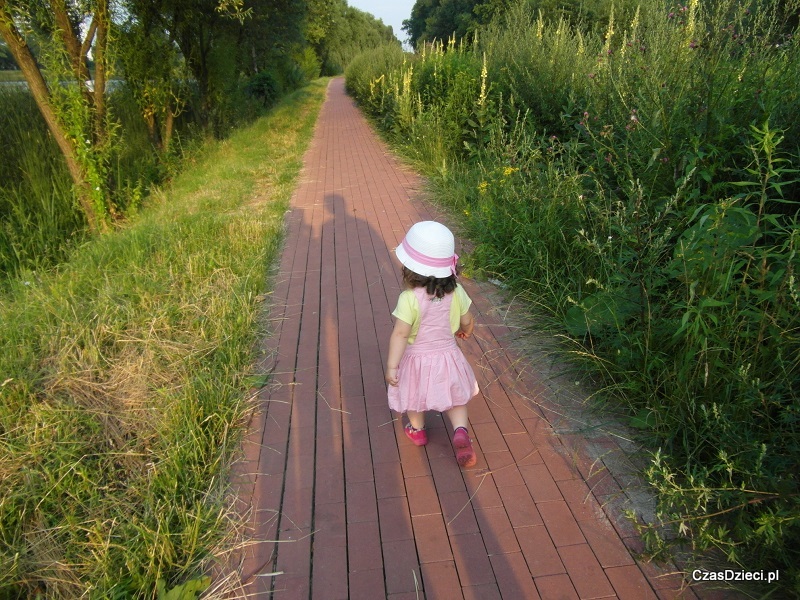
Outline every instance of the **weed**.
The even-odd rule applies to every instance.
[[[480,31],[480,43],[439,45],[394,62],[363,57],[346,76],[372,85],[350,87],[367,112],[426,170],[438,198],[458,215],[476,250],[466,260],[472,272],[485,272],[552,313],[581,349],[575,353],[602,384],[605,399],[626,407],[632,423],[654,450],[650,481],[660,493],[660,515],[699,549],[717,547],[734,563],[752,568],[781,568],[781,586],[796,587],[800,505],[792,473],[800,459],[797,410],[800,370],[797,270],[800,122],[795,109],[800,61],[800,37],[789,16],[799,7],[750,6],[730,0],[674,6],[647,0],[621,14],[610,12],[601,32],[585,24],[531,17],[522,6],[511,10],[509,20]]]

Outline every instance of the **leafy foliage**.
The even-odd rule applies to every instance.
[[[16,87],[0,95],[3,146],[1,150],[3,178],[0,185],[0,277],[25,268],[42,268],[64,257],[75,243],[84,239],[84,229],[107,229],[137,208],[151,186],[174,174],[186,150],[206,135],[223,137],[286,94],[319,75],[321,62],[309,40],[313,37],[324,48],[322,22],[339,23],[330,11],[345,0],[328,0],[251,2],[208,0],[127,0],[109,5],[115,14],[102,20],[112,31],[105,39],[104,63],[89,59],[100,55],[96,20],[107,1],[25,2],[6,0],[1,6],[22,35],[13,37],[14,30],[3,31],[31,53],[31,69],[49,81],[33,94],[50,115],[27,110],[33,95]],[[107,90],[98,79],[102,65],[104,77],[116,75]],[[358,39],[353,30],[345,32],[349,43]]]
[[[365,109],[430,173],[439,196],[460,215],[464,229],[476,244],[470,266],[501,280],[550,312],[563,334],[581,349],[575,352],[603,387],[604,400],[625,408],[632,424],[652,444],[654,459],[648,475],[660,494],[659,515],[664,525],[677,525],[677,541],[721,550],[732,563],[751,568],[779,568],[785,590],[800,586],[797,549],[800,545],[800,491],[792,474],[800,461],[800,288],[798,282],[800,123],[797,112],[800,48],[796,27],[797,3],[748,5],[727,1],[667,6],[653,0],[615,10],[597,3],[591,13],[606,16],[603,31],[583,21],[532,13],[525,2],[511,7],[470,40],[420,45],[415,56],[382,52],[360,57],[347,72],[348,86]],[[655,527],[647,535],[654,548],[667,543]]]
[[[387,44],[399,44],[391,27],[384,25],[382,21],[376,19],[371,15],[353,7],[347,6],[345,0],[339,0],[333,3],[335,14],[324,36],[315,46],[321,61],[323,75],[335,75],[343,73],[348,64],[358,55],[363,52]]]

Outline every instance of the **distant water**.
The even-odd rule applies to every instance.
[[[8,82],[4,81],[0,81],[0,89],[4,88],[11,89],[27,89],[28,85],[26,81],[12,81]],[[124,81],[120,79],[112,79],[107,82],[107,90],[112,91],[121,87]],[[89,89],[93,89],[93,82],[90,82]]]

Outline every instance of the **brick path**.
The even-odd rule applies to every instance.
[[[392,325],[390,314],[399,293],[398,264],[392,252],[412,223],[432,217],[417,199],[422,182],[393,159],[346,95],[342,79],[332,80],[287,222],[288,235],[272,297],[271,335],[266,344],[274,380],[263,390],[247,443],[243,500],[252,506],[254,538],[240,567],[247,597],[304,598],[553,599],[586,598],[695,598],[691,589],[681,592],[681,575],[636,562],[628,550],[641,544],[632,526],[622,519],[612,500],[626,484],[612,477],[586,444],[553,433],[558,410],[548,403],[551,390],[501,345],[510,331],[495,315],[487,294],[475,282],[463,281],[473,300],[477,326],[474,338],[460,344],[476,371],[482,393],[469,404],[471,428],[479,459],[476,468],[461,471],[455,462],[448,425],[441,415],[429,415],[430,443],[426,448],[415,447],[404,437],[400,419],[388,409],[382,366]],[[613,437],[594,441],[612,447]]]

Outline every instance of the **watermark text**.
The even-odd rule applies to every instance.
[[[728,569],[716,571],[711,571],[699,569],[694,569],[691,574],[694,581],[723,581],[728,582],[761,581],[769,583],[773,583],[779,581],[779,570],[769,571],[763,570],[755,571],[751,571]]]

